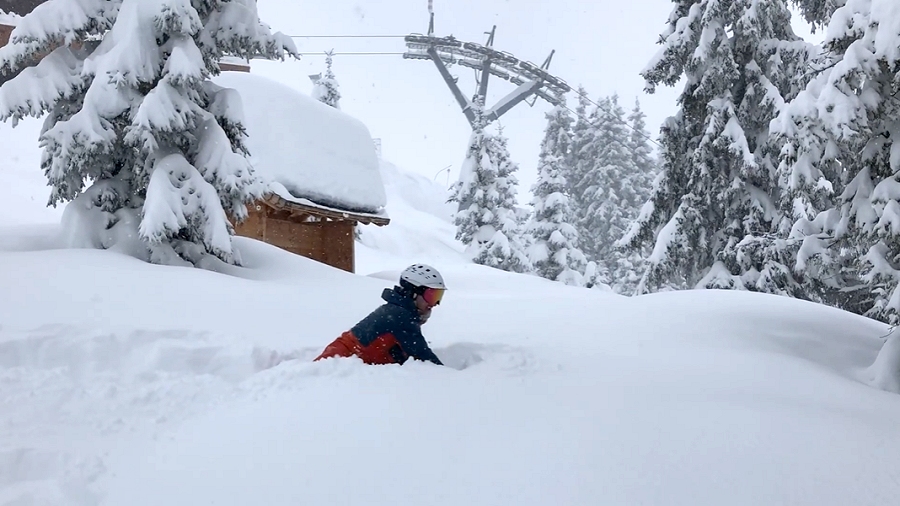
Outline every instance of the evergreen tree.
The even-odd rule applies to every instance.
[[[630,128],[628,147],[631,157],[633,173],[626,175],[627,179],[625,183],[632,191],[628,194],[631,198],[627,204],[626,215],[629,225],[635,221],[643,204],[650,199],[658,172],[657,163],[653,155],[645,120],[646,116],[641,109],[639,101],[637,98],[634,107],[627,118]],[[649,253],[646,247],[630,248],[621,245],[621,236],[615,241],[616,257],[612,272],[608,277],[614,285],[613,290],[618,293],[628,295],[634,294],[645,267],[644,259]]]
[[[805,275],[811,288],[819,290],[823,301],[895,324],[900,322],[900,271],[895,267],[900,256],[900,180],[900,144],[894,142],[900,135],[900,57],[900,5],[889,0],[830,2],[809,1],[797,2],[806,16],[822,24],[829,13],[824,57],[814,68],[815,74],[801,94],[789,105],[776,123],[778,132],[786,141],[782,159],[783,178],[794,184],[791,202],[797,210],[784,227],[790,226],[799,248],[797,266]]]
[[[628,150],[632,156],[632,164],[636,171],[631,183],[637,200],[629,203],[636,212],[650,197],[652,188],[658,172],[657,163],[653,155],[649,133],[646,128],[645,115],[640,106],[640,102],[636,98],[634,108],[627,118],[630,129],[630,135],[628,145]],[[636,213],[630,218],[636,218]]]
[[[324,76],[316,80],[312,94],[314,98],[336,109],[340,109],[339,103],[341,96],[338,83],[332,68],[334,50],[326,52],[326,71]]]
[[[576,109],[576,118],[572,134],[572,140],[568,155],[566,166],[567,173],[563,174],[567,182],[567,192],[570,198],[575,220],[579,217],[576,212],[581,206],[579,191],[576,187],[584,177],[592,165],[595,154],[589,149],[594,147],[592,142],[594,135],[594,123],[597,119],[595,115],[588,116],[588,107],[590,103],[586,90],[580,86],[577,92],[578,102]]]
[[[507,139],[500,128],[496,134],[488,134],[485,138],[485,153],[496,174],[493,185],[486,190],[492,205],[489,211],[491,224],[483,230],[485,237],[491,234],[489,239],[481,245],[480,252],[473,258],[476,263],[508,271],[522,273],[531,271],[531,265],[527,255],[522,222],[516,209],[518,180],[515,175],[519,167],[511,160]]]
[[[483,106],[477,99],[472,105],[475,116],[466,154],[460,172],[458,181],[452,186],[449,201],[457,203],[457,212],[454,217],[454,222],[457,227],[456,239],[469,246],[476,242],[476,234],[484,223],[482,218],[487,205],[486,194],[482,187],[492,182],[495,177],[493,170],[485,151],[485,139],[484,124],[482,118]]]
[[[637,172],[632,160],[633,153],[629,149],[630,138],[625,121],[625,113],[618,103],[618,97],[606,97],[598,102],[597,112],[591,115],[597,119],[593,126],[593,137],[584,150],[592,154],[591,165],[576,187],[581,205],[578,227],[582,247],[590,259],[596,262],[600,269],[610,273],[614,271],[620,255],[614,246],[616,241],[624,235],[633,213],[631,209],[638,199],[630,180]]]
[[[282,58],[285,51],[296,54],[292,41],[281,34],[274,35],[259,21],[254,0],[215,1],[165,0],[51,0],[22,19],[9,44],[0,50],[0,73],[19,74],[0,88],[0,119],[17,121],[25,116],[46,117],[40,140],[43,149],[42,166],[51,187],[50,205],[75,200],[73,211],[92,215],[84,220],[98,247],[114,247],[121,238],[140,237],[142,252],[135,253],[154,262],[174,263],[186,261],[196,264],[210,253],[226,262],[239,263],[231,238],[233,231],[228,215],[239,221],[248,215],[244,204],[258,197],[261,190],[247,161],[239,98],[235,92],[211,84],[210,77],[219,73],[218,61],[224,56]],[[41,60],[36,66],[24,68],[29,62]],[[62,41],[80,43],[59,47]]]
[[[458,203],[458,211],[454,219],[457,229],[456,238],[465,244],[469,253],[476,263],[514,272],[527,272],[530,268],[522,237],[521,224],[516,208],[516,164],[511,161],[505,139],[501,133],[496,135],[485,131],[482,117],[483,105],[476,100],[475,104],[476,118],[466,158],[461,169],[459,181],[453,187],[450,201]]]
[[[685,76],[687,84],[679,100],[680,110],[662,126],[662,172],[651,198],[622,242],[634,246],[655,243],[638,290],[644,292],[667,288],[704,287],[770,289],[795,284],[778,252],[753,247],[754,237],[767,237],[777,226],[775,171],[778,153],[769,142],[768,125],[795,89],[791,81],[798,62],[805,56],[808,47],[792,32],[786,0],[748,0],[737,2],[720,2],[712,0],[675,0],[676,7],[661,38],[662,49],[643,73],[650,93],[660,84],[673,85]]]
[[[809,23],[814,31],[822,28],[826,26],[835,10],[845,4],[847,0],[791,0],[791,3],[795,5],[802,14],[807,23]]]
[[[548,121],[539,156],[537,183],[532,187],[534,215],[526,230],[532,239],[529,256],[536,273],[545,278],[577,286],[584,285],[583,273],[586,266],[585,257],[577,246],[578,239],[575,227],[570,223],[571,217],[569,198],[566,194],[567,185],[564,174],[568,173],[567,166],[571,141],[572,119],[563,105],[558,105],[546,116]]]

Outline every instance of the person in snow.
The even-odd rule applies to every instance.
[[[368,364],[402,364],[411,358],[443,365],[430,348],[421,332],[421,327],[430,317],[432,309],[440,303],[446,288],[443,278],[437,270],[425,264],[415,264],[405,269],[400,276],[399,285],[383,291],[382,297],[386,302],[326,347],[314,361],[335,357],[358,357]]]

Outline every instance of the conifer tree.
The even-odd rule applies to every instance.
[[[679,100],[680,110],[662,126],[662,171],[652,196],[622,242],[634,246],[654,244],[638,290],[644,292],[667,288],[710,287],[755,289],[772,279],[760,279],[760,272],[786,273],[777,256],[749,246],[743,239],[768,236],[777,226],[775,171],[778,153],[769,141],[768,125],[795,90],[791,76],[808,48],[791,30],[790,13],[784,0],[749,0],[738,2],[722,2],[711,0],[674,0],[676,6],[661,39],[662,49],[643,73],[650,93],[660,84],[675,85],[683,76],[687,83]],[[791,285],[793,279],[779,279],[777,283]]]
[[[632,156],[632,162],[636,172],[631,182],[637,200],[630,203],[632,208],[638,210],[650,197],[654,181],[658,172],[657,163],[654,156],[649,133],[646,127],[646,115],[642,110],[638,99],[635,99],[635,105],[627,119],[630,130],[628,149]],[[636,218],[636,213],[629,218]]]
[[[608,272],[613,273],[620,253],[614,247],[617,240],[623,236],[628,226],[637,197],[630,180],[638,173],[633,161],[633,153],[629,150],[630,138],[625,121],[625,112],[618,104],[618,98],[614,96],[600,100],[595,115],[596,121],[593,125],[593,137],[584,150],[592,154],[591,164],[576,187],[581,205],[578,228],[582,241],[582,246],[588,257]]]
[[[568,193],[573,212],[573,219],[578,220],[578,209],[582,208],[581,204],[578,186],[592,165],[595,153],[591,151],[593,147],[594,125],[597,116],[588,112],[590,103],[586,90],[580,86],[577,92],[578,102],[575,111],[576,117],[572,132],[572,139],[568,155],[566,166],[567,173],[563,175],[567,181]]]
[[[627,119],[630,130],[627,149],[631,153],[633,173],[627,175],[625,184],[631,189],[629,195],[632,199],[627,203],[626,216],[629,228],[637,218],[642,205],[650,199],[658,172],[657,165],[650,142],[650,136],[646,128],[645,115],[641,109],[639,100],[635,99],[635,105]],[[620,235],[614,244],[615,252],[615,263],[612,267],[612,273],[608,275],[607,281],[612,282],[614,291],[624,295],[634,295],[646,264],[644,258],[650,253],[646,246],[639,248],[629,248],[622,245]]]
[[[128,238],[140,238],[142,244],[129,246],[137,255],[158,263],[198,263],[209,254],[232,264],[240,261],[232,244],[233,229],[228,216],[241,221],[247,214],[245,204],[259,196],[261,189],[246,158],[240,101],[236,92],[214,85],[209,78],[219,73],[218,61],[224,56],[282,58],[285,52],[297,55],[291,40],[260,23],[254,0],[50,0],[23,18],[13,33],[10,44],[0,49],[0,73],[19,74],[0,88],[0,119],[16,121],[27,116],[46,117],[40,140],[43,151],[41,164],[51,188],[50,205],[75,200],[69,209],[84,216],[81,222],[96,247],[109,248]]]
[[[494,134],[485,131],[482,115],[483,105],[477,99],[473,105],[476,114],[466,158],[461,169],[459,181],[453,187],[450,201],[459,204],[454,220],[457,227],[456,238],[467,246],[467,251],[476,263],[515,272],[527,272],[530,268],[522,236],[522,224],[515,207],[517,180],[515,176],[518,167],[510,158],[505,138],[501,134]]]
[[[584,286],[585,257],[577,246],[578,238],[576,228],[570,223],[571,214],[569,198],[566,194],[567,185],[564,174],[571,172],[567,169],[571,139],[572,119],[563,104],[555,107],[546,117],[548,121],[539,156],[537,181],[532,189],[534,214],[526,230],[533,240],[529,252],[529,257],[537,274],[545,278],[577,286]]]
[[[316,80],[312,94],[314,98],[334,108],[340,109],[340,103],[341,95],[339,90],[339,86],[332,68],[334,51],[326,51],[326,71],[323,77]]]
[[[476,263],[512,272],[524,273],[533,269],[527,255],[524,234],[524,224],[516,211],[518,179],[515,175],[519,167],[512,161],[508,148],[508,142],[500,127],[497,133],[485,135],[485,152],[496,176],[492,185],[486,189],[486,194],[491,201],[489,225],[483,230],[485,239],[490,236],[481,246],[479,253],[473,258]]]
[[[898,180],[900,173],[900,124],[900,43],[900,5],[889,0],[832,2],[807,0],[797,3],[808,19],[820,25],[827,23],[824,56],[812,66],[814,75],[805,88],[776,121],[776,131],[786,141],[780,169],[783,181],[790,184],[789,200],[784,205],[794,210],[782,228],[791,228],[792,239],[799,244],[796,269],[806,277],[805,287],[829,303],[892,323],[900,323],[900,270],[895,267],[900,254],[900,194]]]

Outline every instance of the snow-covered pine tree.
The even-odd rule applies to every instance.
[[[227,215],[239,220],[247,215],[245,204],[258,196],[260,190],[246,157],[240,100],[235,92],[213,85],[208,78],[219,72],[218,62],[223,56],[283,58],[285,52],[296,55],[292,41],[279,33],[274,35],[258,18],[255,0],[49,0],[24,17],[13,32],[10,44],[0,49],[0,73],[19,74],[0,88],[0,119],[17,121],[25,116],[46,117],[40,140],[43,151],[42,165],[51,187],[50,205],[73,200],[66,213],[87,230],[85,241],[95,246],[127,248],[136,255],[158,263],[197,263],[210,254],[229,263],[240,263],[231,240],[233,230]],[[85,180],[93,182],[86,191]]]
[[[645,120],[646,116],[641,109],[639,101],[637,98],[634,107],[627,118],[630,129],[628,141],[628,150],[631,154],[633,172],[625,175],[624,185],[632,190],[627,194],[630,198],[625,209],[629,227],[635,220],[642,205],[650,199],[658,170]],[[621,245],[621,235],[615,241],[616,255],[615,264],[612,268],[612,273],[608,275],[608,282],[613,282],[613,291],[625,295],[631,295],[635,293],[645,267],[645,258],[650,252],[646,246],[639,248],[629,248]]]
[[[657,162],[654,157],[650,139],[651,138],[646,126],[646,116],[641,108],[639,99],[635,98],[635,105],[627,119],[630,128],[628,150],[631,154],[633,165],[636,170],[631,184],[637,200],[630,203],[636,211],[651,197],[653,184],[658,172]]]
[[[768,124],[795,88],[790,85],[795,62],[808,48],[792,31],[786,0],[747,0],[736,2],[721,2],[713,0],[674,0],[675,6],[661,40],[663,47],[643,73],[650,93],[660,84],[674,85],[685,76],[686,86],[679,100],[680,110],[662,126],[662,171],[650,199],[622,242],[634,246],[655,243],[639,287],[641,292],[670,288],[708,287],[768,289],[767,281],[782,274],[788,279],[777,279],[781,285],[791,285],[790,269],[767,249],[745,248],[744,238],[765,237],[773,232],[776,215],[774,174],[777,154],[768,141]]]
[[[518,170],[518,166],[511,159],[506,138],[501,127],[496,134],[487,133],[485,137],[485,152],[490,163],[494,168],[496,178],[491,186],[485,189],[491,206],[487,210],[485,218],[491,224],[483,231],[486,238],[491,228],[493,232],[488,240],[481,245],[479,252],[473,259],[477,263],[512,272],[524,273],[529,272],[532,268],[528,257],[522,222],[516,209],[518,180],[515,174]]]
[[[805,20],[811,27],[813,31],[819,30],[826,26],[835,10],[845,4],[847,0],[791,0],[791,2],[800,12],[803,16]]]
[[[495,178],[492,166],[485,152],[485,140],[484,123],[482,117],[483,105],[477,100],[472,103],[472,108],[475,113],[475,119],[469,141],[465,159],[462,164],[458,180],[453,184],[448,202],[457,203],[457,211],[454,217],[454,222],[457,227],[456,239],[470,248],[474,242],[477,246],[476,235],[483,223],[481,219],[483,213],[482,209],[485,204],[485,192],[480,187]]]
[[[340,109],[340,103],[341,95],[339,90],[339,86],[332,68],[333,64],[333,58],[334,50],[326,52],[326,71],[323,77],[319,78],[315,83],[312,95],[318,100],[336,109]]]
[[[590,116],[588,110],[590,102],[586,90],[580,86],[577,92],[578,102],[575,110],[576,116],[575,123],[572,130],[572,140],[566,165],[567,173],[563,174],[567,182],[567,192],[569,196],[573,214],[573,219],[577,221],[580,216],[579,211],[581,204],[579,193],[576,187],[586,174],[593,163],[593,159],[596,153],[590,150],[596,146],[592,143],[594,136],[594,124],[596,120],[596,108]]]
[[[845,151],[819,120],[816,99],[818,87],[800,92],[771,123],[771,140],[781,145],[778,167],[776,173],[779,189],[778,207],[779,211],[775,242],[781,244],[781,253],[797,281],[793,295],[804,299],[835,304],[850,309],[837,299],[845,301],[854,293],[845,288],[860,284],[856,278],[859,248],[836,242],[833,227],[837,220],[836,201],[844,186],[842,165],[859,165],[855,158]],[[810,60],[809,68],[818,68],[823,63]],[[774,241],[758,241],[757,245],[762,248]]]
[[[468,252],[476,263],[514,272],[526,272],[531,269],[525,249],[522,227],[516,208],[517,165],[511,161],[506,142],[501,133],[495,134],[485,131],[481,114],[484,106],[476,100],[473,106],[477,112],[466,158],[461,169],[459,181],[453,187],[450,201],[458,203],[458,211],[454,219],[457,229],[456,238],[465,244]]]
[[[571,211],[569,207],[569,198],[566,194],[567,185],[564,175],[570,172],[567,168],[571,143],[572,119],[563,103],[555,107],[546,116],[548,120],[539,156],[537,181],[532,189],[534,214],[527,227],[527,232],[532,239],[528,254],[536,273],[545,278],[576,286],[584,286],[585,256],[577,246],[578,240],[577,231],[571,223]]]
[[[900,144],[895,141],[900,137],[900,17],[900,4],[889,0],[848,0],[844,2],[799,2],[805,14],[820,23],[831,12],[824,43],[825,53],[822,64],[814,67],[815,76],[777,121],[778,130],[787,140],[783,158],[784,172],[797,182],[796,207],[802,210],[793,215],[793,229],[798,240],[803,240],[797,264],[820,287],[825,287],[825,301],[894,324],[900,323],[900,271],[897,267],[900,256]],[[828,208],[828,198],[833,187],[836,197],[833,208]]]
[[[623,236],[636,212],[637,195],[632,185],[638,171],[633,162],[633,153],[629,150],[630,136],[625,119],[625,112],[618,102],[618,98],[614,96],[601,99],[594,114],[593,137],[583,150],[592,154],[592,164],[579,182],[575,186],[581,205],[578,227],[582,247],[586,255],[610,276],[609,284],[616,285],[615,272],[623,252],[615,248],[615,242]]]

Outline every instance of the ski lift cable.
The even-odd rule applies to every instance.
[[[330,54],[333,55],[360,55],[364,56],[373,55],[403,55],[403,52],[300,52],[296,54],[303,56],[322,56]]]
[[[660,148],[662,147],[658,142],[648,135],[635,129],[629,124],[623,120],[619,120],[611,111],[606,110],[599,104],[591,99],[586,93],[582,94],[576,89],[571,90],[577,95],[583,98],[594,106],[607,117],[616,120],[627,128],[633,131],[654,145]],[[289,35],[293,38],[405,38],[407,35],[379,35]],[[404,52],[335,52],[334,55],[355,55],[359,56],[380,55],[404,55]],[[320,56],[327,54],[324,52],[301,52],[300,55],[313,56]],[[590,119],[581,116],[567,106],[564,106],[566,109],[590,124]]]
[[[290,38],[405,38],[407,35],[377,35],[379,34],[371,35],[328,35],[318,34],[316,35],[289,35]]]

